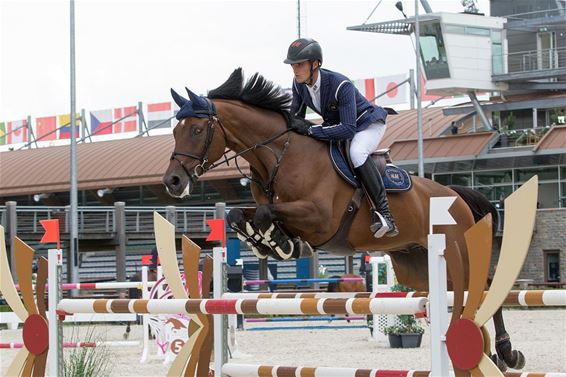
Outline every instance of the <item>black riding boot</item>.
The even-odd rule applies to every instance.
[[[370,157],[362,165],[355,169],[357,174],[361,181],[370,199],[374,206],[372,209],[372,225],[369,227],[375,238],[379,238],[384,235],[391,237],[397,236],[399,232],[389,209],[388,202],[384,185],[380,174]]]

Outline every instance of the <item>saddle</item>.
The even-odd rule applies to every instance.
[[[355,188],[353,196],[348,204],[345,212],[342,217],[340,225],[336,233],[325,243],[315,247],[340,255],[351,255],[353,248],[347,238],[352,223],[358,211],[363,197],[365,193],[354,173],[354,169],[349,157],[349,142],[343,143],[331,141],[329,144],[329,150],[330,158],[335,169],[340,176],[347,182]],[[389,153],[389,149],[383,149],[375,152],[371,156],[381,175],[387,192],[405,192],[410,190],[412,186],[412,182],[410,176],[405,170],[393,165]]]
[[[381,149],[370,155],[376,165],[381,175],[387,192],[402,192],[409,191],[412,186],[412,182],[410,176],[405,170],[394,165],[390,157],[389,149]],[[331,141],[329,144],[329,152],[331,160],[335,170],[346,182],[356,188],[362,187],[354,173],[354,169],[349,157],[349,141],[345,143]]]

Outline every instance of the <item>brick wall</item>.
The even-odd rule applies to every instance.
[[[536,219],[535,228],[527,257],[520,273],[518,279],[532,279],[534,284],[539,283],[544,283],[544,250],[559,250],[561,282],[566,282],[566,208],[560,209],[538,209]],[[494,244],[494,257],[492,260],[492,267],[494,267],[494,262],[498,257],[501,239],[498,239]]]

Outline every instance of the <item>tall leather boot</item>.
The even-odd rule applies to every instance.
[[[372,214],[372,225],[369,227],[375,238],[379,238],[384,235],[391,237],[398,235],[399,231],[389,210],[388,201],[385,188],[380,174],[371,158],[369,157],[363,164],[355,169],[357,174],[361,181],[371,202],[373,203]]]

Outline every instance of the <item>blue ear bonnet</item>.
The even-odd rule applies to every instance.
[[[214,105],[208,98],[196,95],[186,87],[186,89],[190,99],[186,99],[171,89],[171,94],[175,102],[179,107],[180,109],[176,115],[176,119],[180,120],[187,117],[206,118],[209,118],[216,114],[216,110]]]

